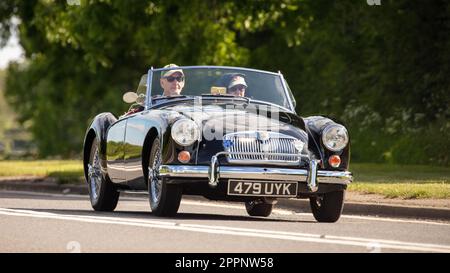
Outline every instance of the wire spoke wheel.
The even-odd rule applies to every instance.
[[[107,174],[103,173],[102,169],[99,145],[98,146],[98,141],[94,138],[92,141],[89,156],[89,161],[85,163],[85,167],[87,172],[87,181],[89,193],[90,198],[92,207],[97,211],[113,211],[117,205],[120,193],[117,190],[114,184],[110,180]]]
[[[152,212],[154,214],[158,216],[171,216],[177,213],[181,200],[182,194],[182,190],[179,185],[171,184],[167,184],[165,180],[159,176],[159,168],[162,163],[161,147],[159,138],[156,138],[152,145],[149,161],[148,176],[148,180],[149,200]]]
[[[150,183],[152,199],[157,203],[159,203],[161,196],[162,186],[162,182],[159,176],[159,168],[161,164],[161,156],[160,149],[157,150],[159,151],[155,153],[155,157],[152,165],[149,169],[149,183]]]
[[[98,201],[99,196],[102,182],[102,178],[101,167],[100,163],[98,146],[96,141],[93,141],[91,149],[91,154],[90,159],[88,165],[88,173],[90,194],[91,198],[94,202]]]

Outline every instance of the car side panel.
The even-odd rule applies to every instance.
[[[125,175],[127,182],[128,186],[133,189],[140,189],[144,190],[146,188],[144,179],[143,170],[142,155],[145,139],[150,128],[150,122],[142,117],[147,113],[138,113],[128,118],[126,129],[125,139],[124,144],[124,157]]]
[[[151,130],[155,128],[160,139],[164,152],[164,146],[167,138],[166,133],[168,124],[166,120],[163,116],[165,111],[155,110],[148,110],[133,115],[127,118],[127,122],[124,143],[124,172],[128,187],[132,190],[147,190],[147,184],[144,176],[148,167],[144,164],[148,158],[144,158],[142,157],[148,155],[150,151],[144,151],[145,142]],[[151,145],[147,148],[150,149]]]
[[[109,176],[112,182],[117,183],[124,183],[126,180],[124,169],[125,168],[124,161],[124,145],[125,131],[127,120],[119,120],[110,127],[108,131],[106,147],[106,154],[107,168]]]

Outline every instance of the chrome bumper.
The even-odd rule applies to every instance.
[[[219,178],[228,179],[242,179],[263,180],[288,181],[307,182],[308,190],[315,193],[318,189],[318,183],[347,185],[351,183],[353,178],[351,172],[345,171],[333,171],[317,170],[318,161],[311,160],[309,169],[268,168],[262,167],[238,166],[218,166],[217,159],[213,157],[211,166],[174,165],[162,165],[159,169],[159,174],[161,177],[182,178],[207,178],[211,186],[217,186]]]

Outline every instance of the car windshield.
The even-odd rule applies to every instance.
[[[170,69],[154,69],[151,75],[152,81],[151,90],[152,104],[156,104],[182,96],[195,96],[232,98],[241,97],[246,99],[266,102],[278,105],[288,109],[292,109],[289,100],[291,96],[282,83],[283,79],[280,74],[249,69],[221,67],[174,67]]]

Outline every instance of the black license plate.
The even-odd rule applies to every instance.
[[[298,184],[297,182],[273,181],[268,182],[266,181],[237,180],[236,180],[229,180],[228,187],[228,195],[251,196],[256,196],[279,197],[296,197]]]

